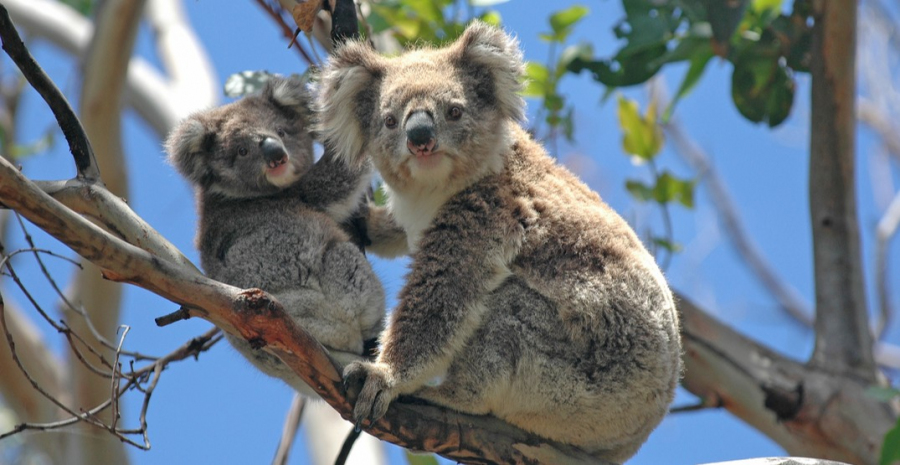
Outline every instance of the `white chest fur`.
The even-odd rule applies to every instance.
[[[410,252],[416,251],[424,230],[430,226],[439,209],[446,202],[450,195],[446,192],[432,192],[407,193],[389,192],[388,205],[395,220],[406,232]]]

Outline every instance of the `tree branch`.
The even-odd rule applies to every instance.
[[[684,387],[702,399],[716,399],[730,412],[775,441],[792,455],[826,458],[850,463],[871,464],[876,463],[885,432],[895,423],[896,413],[889,404],[878,401],[866,393],[870,383],[795,362],[741,335],[705,313],[683,296],[678,295],[678,308],[681,314],[685,369]]]
[[[872,349],[872,339],[868,323],[857,215],[854,170],[855,156],[855,67],[857,2],[853,0],[813,1],[812,57],[810,69],[812,77],[812,91],[809,194],[811,222],[813,238],[816,299],[816,343],[811,362],[822,369],[853,376],[872,382],[877,378]]]
[[[301,418],[307,403],[304,397],[298,393],[295,393],[292,399],[291,405],[286,416],[281,436],[272,465],[283,465],[287,464],[289,455],[300,426]]]
[[[99,173],[91,146],[86,133],[79,122],[74,112],[59,90],[33,59],[18,34],[5,7],[0,4],[0,37],[3,49],[22,71],[24,75],[31,85],[49,105],[60,126],[68,143],[78,171],[78,177],[90,180],[99,180]]]
[[[190,26],[180,0],[153,0],[148,3],[145,12],[146,18],[156,37],[157,52],[168,76],[167,93],[171,98],[166,103],[172,106],[179,118],[199,110],[213,106],[220,100],[221,88],[212,65],[200,41]],[[161,135],[162,139],[173,125],[169,124],[167,130]],[[146,63],[132,59],[132,63]]]
[[[54,200],[29,181],[14,166],[0,159],[0,197],[33,223],[103,269],[106,279],[135,284],[190,309],[191,314],[206,319],[225,331],[261,345],[281,359],[347,420],[351,415],[351,406],[345,399],[339,370],[321,345],[287,316],[280,304],[267,294],[258,290],[243,290],[208,279],[131,245],[107,233]],[[538,459],[558,463],[597,463],[595,459],[573,447],[554,443],[522,431],[495,418],[464,415],[433,406],[401,402],[393,403],[386,417],[366,429],[377,437],[411,449],[436,452],[448,458],[471,463],[521,462]]]
[[[674,144],[676,151],[701,177],[725,229],[736,250],[754,274],[788,314],[797,321],[806,326],[811,326],[813,322],[812,311],[796,290],[783,280],[766,260],[758,246],[747,233],[730,195],[723,182],[709,162],[709,157],[686,133],[676,118],[672,118],[664,127]]]
[[[218,102],[216,90],[218,86],[212,74],[199,73],[195,75],[194,71],[202,71],[207,68],[195,64],[209,61],[193,34],[182,34],[180,40],[194,40],[193,44],[185,42],[183,46],[178,46],[173,53],[181,53],[181,58],[173,61],[163,60],[164,65],[173,67],[166,70],[173,74],[175,69],[185,69],[177,73],[178,78],[170,82],[145,60],[136,57],[130,61],[126,91],[126,100],[153,129],[160,138],[164,138],[179,120],[200,108],[211,107]],[[45,38],[73,56],[84,56],[94,27],[88,20],[66,4],[51,0],[4,0],[3,4],[17,24],[36,36]],[[183,19],[183,15],[173,15],[165,17],[171,20]],[[194,68],[182,68],[192,62]],[[167,41],[167,46],[177,46]],[[171,89],[183,89],[177,92]],[[186,23],[182,27],[187,28]]]

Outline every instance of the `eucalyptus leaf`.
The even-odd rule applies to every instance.
[[[680,252],[682,248],[680,244],[673,242],[668,239],[660,237],[654,237],[652,242],[656,245],[666,250],[671,253],[675,253]]]
[[[626,190],[637,200],[643,202],[653,200],[653,189],[640,181],[632,180],[626,180]]]
[[[705,5],[709,22],[712,27],[714,37],[719,43],[727,44],[738,27],[750,0],[731,0],[727,1],[717,0],[705,0]]]
[[[662,148],[663,138],[662,128],[655,124],[655,116],[645,117],[639,113],[637,102],[620,96],[618,100],[618,109],[617,114],[623,134],[622,143],[623,150],[628,154],[644,160],[652,160]]]
[[[897,424],[891,429],[885,435],[880,457],[879,461],[879,465],[896,465],[900,460],[900,419],[898,419]]]
[[[525,77],[525,87],[521,92],[523,96],[530,97],[542,97],[546,95],[549,83],[549,70],[543,64],[531,61],[526,62]]]
[[[479,7],[489,7],[500,4],[508,2],[510,0],[469,0],[469,2],[472,6]]]
[[[227,79],[224,86],[224,92],[226,96],[234,98],[241,97],[258,91],[262,88],[264,84],[272,78],[273,74],[264,70],[246,71],[230,75]]]
[[[549,20],[553,35],[554,40],[561,43],[565,41],[573,28],[581,19],[589,13],[589,9],[585,6],[581,5],[574,5],[572,7],[556,12],[550,16]]]
[[[425,454],[413,453],[409,451],[406,451],[406,458],[409,465],[438,465],[438,462],[435,456],[431,454]]]

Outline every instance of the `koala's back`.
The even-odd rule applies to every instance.
[[[275,293],[295,286],[306,281],[303,275],[317,271],[314,267],[322,262],[321,256],[325,249],[333,244],[349,240],[332,219],[325,214],[306,207],[300,202],[283,195],[262,198],[240,199],[217,199],[205,201],[202,210],[203,220],[198,231],[197,242],[203,268],[211,277],[239,287],[259,287]]]
[[[626,223],[571,173],[557,164],[521,129],[515,128],[516,139],[503,173],[485,178],[451,198],[435,218],[434,225],[455,214],[466,196],[492,200],[510,224],[521,224],[519,244],[506,279],[486,298],[484,320],[436,387],[425,388],[416,394],[437,403],[473,413],[490,413],[539,435],[579,446],[607,460],[621,462],[634,454],[666,413],[681,371],[680,339],[674,301],[658,268]],[[425,240],[436,231],[434,227],[425,233]]]
[[[289,316],[332,352],[341,364],[358,359],[364,354],[365,342],[374,339],[383,328],[384,293],[376,276],[364,255],[332,218],[305,205],[289,189],[274,196],[249,199],[206,199],[201,208],[201,219],[197,240],[202,266],[210,277],[238,287],[257,287],[272,293],[280,302]],[[311,396],[317,395],[277,358],[264,351],[254,349],[241,338],[229,337],[229,341],[255,365],[265,372],[280,378],[302,393]]]

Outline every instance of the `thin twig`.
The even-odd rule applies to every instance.
[[[889,271],[887,259],[891,240],[896,233],[900,224],[900,192],[898,192],[893,199],[876,227],[875,281],[877,290],[877,296],[879,307],[879,317],[875,325],[875,335],[879,340],[883,337],[893,314],[890,296],[890,288],[888,278]]]
[[[710,197],[726,231],[736,250],[763,285],[775,298],[788,315],[805,326],[811,327],[813,321],[809,305],[805,303],[796,290],[779,277],[774,269],[764,257],[758,246],[747,232],[727,189],[710,162],[709,157],[686,133],[674,116],[664,127],[674,145],[676,153],[686,160],[704,181],[703,183],[710,192]]]
[[[281,437],[279,443],[272,465],[283,465],[287,464],[289,454],[297,434],[301,420],[302,415],[305,409],[306,401],[304,397],[298,393],[294,393],[291,405],[285,419]]]
[[[44,263],[30,233],[24,223],[20,215],[16,213],[16,217],[27,243],[34,252],[34,256],[42,272],[57,295],[68,309],[82,317],[86,325],[94,338],[98,340],[102,345],[111,350],[122,349],[104,337],[96,329],[87,313],[82,308],[75,306],[60,288]],[[134,352],[125,351],[124,354],[140,359],[152,359],[153,357],[148,356]],[[76,265],[79,269],[83,270],[81,263],[67,258],[65,259]],[[51,255],[61,258],[65,258],[55,254]]]
[[[43,253],[44,251],[40,249],[21,249],[15,251],[4,257],[0,264],[0,268],[5,267],[8,273],[27,299],[38,312],[53,328],[67,339],[71,348],[78,359],[87,367],[96,374],[102,377],[108,377],[112,376],[112,372],[106,372],[88,362],[82,353],[75,344],[76,341],[80,343],[93,355],[98,358],[101,364],[111,369],[111,364],[92,346],[85,341],[80,335],[75,332],[62,320],[57,323],[51,318],[37,301],[21,280],[18,275],[12,267],[10,261],[12,257],[20,253],[28,253],[36,251]],[[0,245],[0,250],[2,250],[2,245]]]

